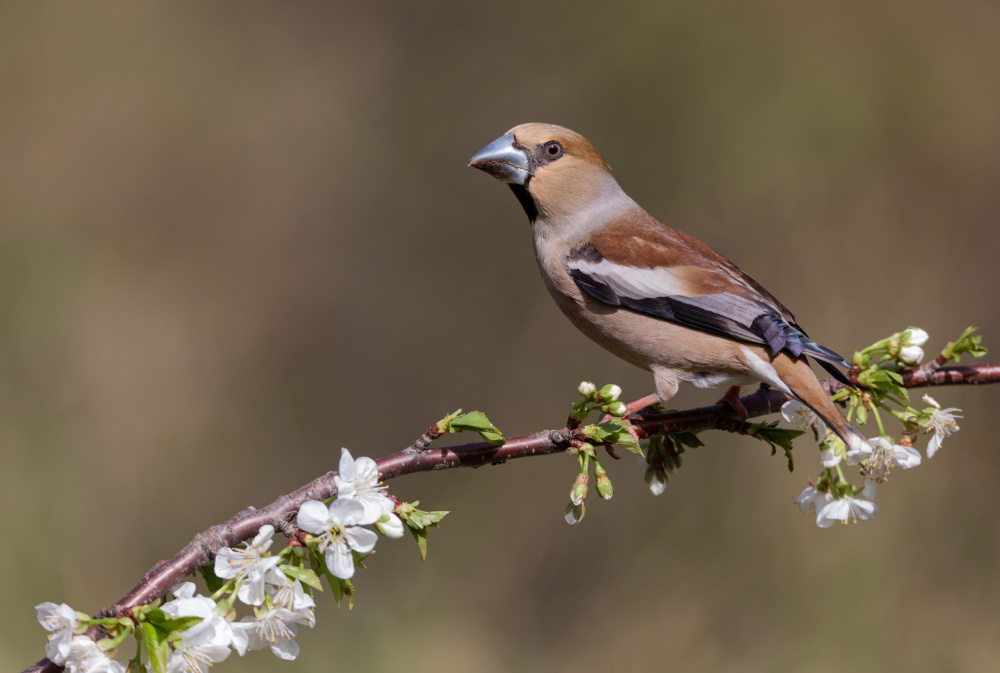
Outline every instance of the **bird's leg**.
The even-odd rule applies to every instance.
[[[740,399],[740,386],[736,385],[729,388],[719,402],[730,406],[735,412],[739,418],[741,424],[746,422],[748,412],[746,408],[742,403]]]
[[[626,417],[640,410],[659,402],[659,397],[655,394],[651,394],[626,405]]]
[[[628,420],[633,413],[659,402],[659,397],[655,394],[650,394],[631,403],[626,405],[626,412],[622,418]],[[599,424],[609,420],[614,417],[608,414],[601,418]]]

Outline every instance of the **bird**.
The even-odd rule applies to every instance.
[[[545,285],[560,309],[580,331],[611,353],[653,374],[655,393],[628,405],[629,414],[655,402],[666,403],[685,381],[699,388],[729,387],[724,397],[745,422],[746,410],[739,401],[740,386],[759,382],[795,398],[815,412],[852,451],[871,451],[868,441],[846,419],[825,392],[809,363],[811,358],[842,383],[852,385],[838,367],[852,368],[843,357],[809,338],[789,310],[759,283],[699,239],[659,222],[622,190],[603,157],[585,137],[569,129],[552,124],[526,123],[514,127],[474,155],[468,163],[509,185],[530,221],[536,257]]]

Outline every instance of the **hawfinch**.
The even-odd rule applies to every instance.
[[[472,157],[469,164],[508,184],[530,219],[536,256],[545,284],[558,305],[577,328],[610,352],[654,374],[656,394],[639,402],[668,401],[685,380],[698,387],[733,386],[725,398],[739,411],[738,386],[759,381],[797,398],[812,409],[854,450],[868,448],[865,438],[849,424],[823,390],[807,361],[809,356],[840,381],[848,381],[836,367],[851,367],[842,357],[807,337],[790,311],[756,281],[701,241],[659,222],[623,192],[603,158],[586,139],[571,130],[554,125],[530,123],[513,128]]]

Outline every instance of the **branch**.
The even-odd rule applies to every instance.
[[[290,538],[298,531],[293,521],[301,504],[308,500],[324,500],[337,494],[333,479],[337,472],[331,471],[261,509],[247,508],[230,519],[199,534],[175,556],[154,566],[131,591],[119,600],[96,613],[98,618],[127,615],[130,608],[146,604],[166,595],[169,590],[198,568],[211,563],[218,548],[233,546],[256,535],[262,526],[270,524]],[[413,473],[452,468],[502,464],[508,460],[564,452],[574,440],[586,440],[580,429],[548,430],[511,438],[499,446],[481,442],[443,448],[427,448],[436,436],[433,427],[411,446],[377,461],[379,472],[385,480]],[[720,404],[663,414],[633,415],[633,425],[647,436],[711,429],[718,429],[736,432],[742,430],[743,424],[728,404]],[[915,388],[928,386],[1000,383],[1000,364],[911,369],[902,372],[905,388]],[[741,400],[749,418],[776,413],[790,397],[776,390],[762,388]],[[55,673],[63,668],[44,658],[23,673]],[[844,386],[832,380],[823,380],[824,387],[831,393]]]

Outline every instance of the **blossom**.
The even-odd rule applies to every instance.
[[[265,593],[264,588],[265,582],[279,584],[284,580],[283,574],[276,568],[281,562],[280,556],[264,557],[263,554],[271,547],[274,528],[271,524],[261,527],[256,537],[243,549],[230,548],[226,547],[219,550],[216,556],[214,569],[217,576],[224,579],[236,578],[239,585],[238,596],[241,601],[249,605],[257,606],[263,604]]]
[[[286,579],[286,583],[275,590],[273,596],[273,607],[284,609],[300,615],[310,627],[315,625],[315,617],[313,611],[315,604],[314,599],[306,593],[299,579],[293,582]]]
[[[847,496],[829,502],[818,512],[816,521],[817,525],[823,528],[828,528],[838,521],[843,524],[854,523],[871,519],[880,510],[875,503],[864,499]]]
[[[833,496],[826,492],[818,492],[813,485],[809,485],[795,498],[795,502],[803,513],[812,513],[814,514],[829,502],[833,500]]]
[[[870,451],[866,453],[862,451],[853,451],[848,454],[854,462],[848,464],[855,464],[861,460],[867,460],[867,464],[862,470],[862,474],[880,484],[888,474],[892,466],[898,466],[905,470],[916,466],[921,463],[920,453],[911,447],[893,444],[887,437],[880,437],[869,438]]]
[[[824,421],[810,408],[797,400],[790,400],[781,406],[781,414],[786,421],[795,428],[803,430],[807,429],[815,424],[818,438],[824,438],[827,433],[827,427]]]
[[[592,382],[584,381],[579,384],[578,389],[578,393],[582,396],[586,398],[590,397],[595,393],[597,389],[595,385]]]
[[[126,669],[122,663],[113,660],[92,640],[86,636],[80,635],[72,638],[65,663],[67,673],[125,673]]]
[[[319,501],[307,501],[300,507],[297,518],[298,527],[319,537],[319,549],[324,554],[329,571],[335,576],[341,579],[348,579],[354,575],[354,564],[352,550],[362,553],[370,552],[374,547],[378,536],[372,531],[358,526],[366,522],[364,506],[356,499],[337,498],[328,507]]]
[[[303,613],[277,607],[257,616],[248,616],[233,625],[233,647],[242,656],[249,650],[256,650],[270,647],[271,651],[281,659],[294,660],[298,655],[300,648],[296,640],[298,624],[306,624],[311,627],[314,623]]]
[[[175,649],[169,653],[167,664],[167,673],[206,673],[213,664],[224,660],[228,657],[233,639],[233,627],[218,614],[214,614],[198,624],[181,632],[179,644],[175,642]]]
[[[392,512],[395,506],[392,500],[387,496],[385,487],[379,483],[379,474],[375,461],[367,457],[362,457],[355,460],[346,448],[342,448],[338,474],[334,478],[337,489],[338,500],[355,500],[363,506],[365,516],[357,523],[370,524],[378,520],[385,514]]]
[[[404,532],[404,525],[400,518],[395,514],[391,512],[382,517],[375,525],[376,529],[382,534],[387,537],[394,538],[399,538],[403,536]]]
[[[77,612],[65,603],[59,605],[49,602],[36,605],[37,617],[42,627],[49,631],[48,642],[45,648],[46,656],[53,662],[60,665],[65,663],[70,651],[71,644],[77,624]]]
[[[944,438],[959,430],[959,426],[955,422],[955,418],[962,418],[961,409],[955,408],[942,409],[936,401],[928,395],[924,395],[923,400],[934,407],[929,413],[930,417],[924,428],[926,432],[933,432],[934,436],[930,440],[926,449],[927,457],[931,459],[940,447]]]
[[[224,660],[229,655],[229,647],[233,639],[233,629],[229,622],[218,614],[216,603],[210,598],[194,594],[195,588],[194,583],[186,582],[178,586],[173,592],[176,598],[163,605],[161,609],[169,616],[174,618],[187,617],[200,617],[201,621],[179,633],[180,640],[168,657],[167,666],[168,673],[207,673],[208,669],[213,663]]]

